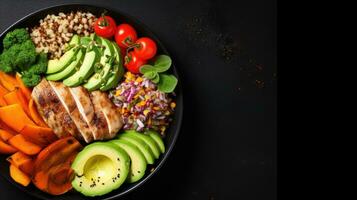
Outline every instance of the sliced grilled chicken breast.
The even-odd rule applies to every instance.
[[[66,110],[69,114],[72,120],[76,126],[80,133],[77,138],[79,139],[82,138],[86,141],[85,142],[89,143],[94,140],[93,139],[93,135],[92,131],[89,127],[88,123],[84,120],[80,112],[72,95],[71,95],[69,87],[66,87],[63,83],[57,82],[48,81],[51,86],[57,95],[64,106]]]
[[[109,133],[107,121],[105,119],[104,115],[100,110],[96,109],[92,102],[92,101],[88,92],[84,87],[80,86],[78,87],[69,88],[71,94],[75,101],[79,111],[82,117],[87,123],[92,132],[94,140],[101,140],[105,139],[105,135],[108,135]]]
[[[108,97],[107,94],[99,91],[94,91],[90,94],[93,103],[97,109],[101,110],[104,115],[105,118],[108,125],[109,133],[109,135],[104,139],[109,139],[114,138],[120,129],[122,128],[123,124],[122,118],[118,108],[114,105]]]
[[[76,136],[78,133],[77,127],[75,125],[58,97],[46,79],[42,79],[42,81],[34,88],[32,92],[32,96],[37,106],[39,112],[47,124],[54,132],[59,138],[70,135]]]

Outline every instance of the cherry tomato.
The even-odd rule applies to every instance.
[[[135,43],[134,48],[135,46],[134,51],[135,52],[137,56],[145,60],[148,60],[154,57],[157,51],[157,47],[155,42],[151,39],[147,37],[141,37],[143,38],[139,38]]]
[[[97,35],[103,37],[107,38],[111,38],[115,33],[116,29],[116,23],[113,18],[109,17],[111,16],[106,16],[102,15],[94,24],[94,30]]]
[[[131,72],[136,74],[140,72],[139,70],[142,65],[146,64],[146,60],[144,60],[138,57],[135,53],[136,52],[130,51],[125,57],[125,61],[124,66]]]
[[[137,34],[135,30],[131,25],[127,24],[121,24],[117,27],[115,35],[115,40],[119,47],[126,49],[127,48],[133,44],[137,39]]]

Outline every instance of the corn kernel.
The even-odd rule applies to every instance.
[[[144,110],[143,112],[146,117],[147,115],[147,114],[151,111],[147,110]]]
[[[143,81],[142,77],[139,76],[136,80],[136,82],[141,83]]]
[[[156,106],[152,108],[157,111],[158,110],[160,110],[160,108]]]
[[[121,92],[121,90],[117,90],[115,94],[115,96],[119,96]]]
[[[144,101],[140,101],[142,102],[138,103],[139,106],[143,106],[147,103]]]
[[[175,102],[171,102],[170,106],[173,110],[176,106],[176,103]]]

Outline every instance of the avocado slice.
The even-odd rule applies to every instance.
[[[74,171],[74,180],[72,181],[72,185],[75,190],[83,194],[83,195],[92,197],[96,196],[100,196],[108,193],[120,187],[124,183],[128,176],[130,168],[130,159],[127,153],[121,148],[113,144],[106,142],[97,142],[89,145],[84,148],[76,157],[71,167]]]
[[[142,140],[149,146],[152,151],[155,158],[158,159],[160,155],[160,150],[158,146],[154,140],[149,136],[142,133],[137,132],[134,130],[127,130],[121,135],[127,136],[125,135],[134,137],[132,138],[137,138]]]
[[[84,55],[83,50],[80,50],[77,54],[75,60],[63,70],[54,74],[47,75],[46,78],[47,80],[54,81],[62,80],[72,75],[76,72],[76,68],[78,68],[81,63],[82,59],[83,61]]]
[[[62,82],[67,86],[73,87],[78,86],[84,82],[93,74],[95,65],[98,61],[100,57],[100,52],[98,48],[99,47],[93,46],[91,48],[87,48],[86,54],[85,54],[83,62],[78,71],[77,71],[71,76],[67,78]]]
[[[114,140],[109,141],[116,145],[125,150],[128,154],[131,160],[131,166],[129,174],[127,178],[127,182],[132,183],[139,181],[145,174],[147,164],[144,156],[138,148],[130,143],[124,140],[118,139]]]
[[[78,46],[75,46],[79,44],[79,40],[80,40],[78,35],[74,35],[71,40],[69,44],[70,45],[74,45],[71,49],[64,54],[60,59],[49,60],[47,69],[46,74],[51,74],[59,72],[66,68],[75,58],[76,55],[79,50]]]
[[[123,65],[123,60],[121,56],[121,51],[119,46],[114,42],[112,42],[113,47],[114,51],[115,59],[115,64],[113,67],[113,69],[110,76],[105,84],[99,89],[102,91],[106,91],[115,87],[119,84],[119,82],[125,73]]]
[[[90,91],[96,90],[100,88],[104,82],[105,83],[107,81],[110,75],[110,71],[112,66],[112,61],[111,63],[112,58],[114,55],[114,50],[112,45],[110,41],[104,38],[100,37],[101,43],[104,47],[105,48],[101,57],[100,62],[102,69],[95,73],[91,76],[86,84],[84,84],[84,87]]]
[[[146,134],[152,138],[156,143],[159,148],[161,153],[165,153],[165,146],[163,141],[161,137],[157,132],[150,130],[145,132],[147,133]]]
[[[138,148],[144,156],[148,164],[154,164],[155,159],[152,151],[148,145],[142,140],[128,135],[119,135],[118,138],[119,139],[126,141],[132,144]]]

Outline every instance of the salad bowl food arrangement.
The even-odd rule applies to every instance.
[[[182,118],[182,94],[177,72],[169,54],[160,41],[150,32],[146,26],[126,14],[95,6],[74,4],[51,7],[35,12],[18,21],[1,34],[0,51],[0,173],[14,185],[34,196],[44,199],[81,199],[94,198],[109,199],[121,196],[135,189],[147,181],[162,165],[171,152],[179,132]]]

